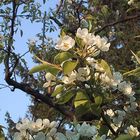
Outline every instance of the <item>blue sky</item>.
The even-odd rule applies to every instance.
[[[0,124],[6,126],[6,124],[4,120],[5,116],[5,113],[8,111],[10,114],[12,118],[15,122],[18,121],[19,117],[20,117],[24,118],[29,105],[30,105],[30,97],[26,95],[27,94],[22,92],[22,91],[16,89],[14,92],[11,92],[9,88],[3,88],[5,89],[0,89]],[[15,46],[19,48],[16,49],[17,52],[22,52],[22,53],[26,52],[26,49],[25,49],[27,45],[26,42],[31,38],[35,38],[36,33],[38,33],[39,32],[41,27],[40,24],[32,24],[29,22],[22,20],[22,29],[24,29],[24,33],[22,38],[21,38],[19,33],[18,32],[15,36],[16,43],[15,41]],[[5,84],[4,77],[4,67],[1,63],[0,65],[0,69],[1,67],[0,74],[0,84]],[[49,10],[49,7],[54,8],[58,0],[49,0],[47,5],[49,6],[47,7],[45,7],[45,9]],[[26,57],[27,60],[28,58],[28,62],[30,66],[33,66],[32,60],[30,58],[30,54],[27,54]],[[58,34],[58,32],[53,32],[55,33],[48,34],[48,36],[56,39]],[[41,2],[44,0],[41,1],[39,0],[36,1]]]

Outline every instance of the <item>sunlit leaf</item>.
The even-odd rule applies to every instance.
[[[123,135],[117,136],[119,137],[114,140],[132,140],[133,139],[130,135],[126,134],[121,134]]]
[[[102,97],[100,96],[98,96],[93,99],[95,99],[95,103],[98,105],[101,105],[102,103]]]
[[[75,108],[76,108],[81,105],[83,105],[88,102],[88,97],[85,92],[81,91],[78,91],[75,98],[74,103]]]
[[[58,103],[60,104],[64,104],[68,102],[71,98],[75,96],[75,92],[73,91],[69,91],[65,93],[59,98]]]
[[[31,74],[42,71],[42,70],[46,70],[44,71],[49,72],[55,75],[59,70],[46,64],[42,64],[38,65],[32,68],[29,72],[29,74]]]
[[[139,64],[140,64],[140,57],[139,57],[132,51],[131,51],[134,56]]]
[[[68,61],[64,62],[63,66],[63,70],[64,74],[68,74],[72,72],[74,70],[78,63],[78,61]]]
[[[139,77],[140,75],[140,67],[139,67],[135,69],[127,72],[122,75],[126,76],[135,76]]]
[[[111,78],[112,77],[112,73],[110,67],[106,61],[102,59],[101,59],[99,60],[98,61],[99,65],[104,69],[107,75]]]
[[[62,92],[64,90],[64,86],[62,86],[64,85],[60,86],[54,90],[54,91],[51,96],[54,97],[58,94]]]
[[[60,53],[59,53],[55,56],[54,61],[54,63],[56,63],[60,64],[65,61],[73,57],[73,55],[68,52],[62,52]]]

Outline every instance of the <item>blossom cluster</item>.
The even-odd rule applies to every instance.
[[[62,36],[58,42],[55,48],[58,50],[59,54],[68,52],[74,56],[78,61],[74,62],[73,57],[68,58],[63,60],[59,65],[62,69],[61,75],[55,75],[48,71],[45,76],[47,82],[44,85],[45,89],[50,86],[53,87],[53,92],[57,91],[56,100],[61,98],[63,95],[63,93],[67,93],[69,85],[72,90],[75,88],[76,90],[80,89],[80,83],[86,92],[87,89],[88,93],[87,94],[91,94],[94,98],[95,96],[92,91],[90,92],[91,88],[92,88],[98,91],[98,89],[96,89],[96,85],[100,84],[101,89],[99,94],[102,96],[106,91],[111,93],[115,97],[110,104],[116,107],[114,108],[108,105],[105,106],[105,109],[103,109],[104,114],[108,115],[110,118],[110,126],[117,132],[119,128],[123,127],[125,133],[127,133],[133,136],[138,136],[139,132],[137,128],[132,125],[128,126],[125,126],[124,122],[128,115],[132,112],[137,112],[138,104],[135,97],[135,93],[133,90],[133,84],[128,81],[126,81],[121,73],[116,71],[108,65],[106,61],[98,58],[100,53],[106,53],[108,50],[109,52],[110,44],[106,37],[101,37],[90,32],[85,27],[84,29],[78,28],[76,34],[75,38],[68,35]],[[87,124],[83,124],[80,129],[77,130],[78,133],[85,136],[90,136],[90,131],[94,134],[92,131],[96,132],[93,139],[98,135],[97,128],[91,127],[89,132]],[[70,71],[65,73],[64,70],[65,64],[68,62],[74,64],[74,68]],[[83,125],[86,130],[82,130]],[[108,130],[108,135],[112,134]],[[119,96],[122,97],[124,98],[119,98]],[[76,137],[74,133],[72,134]],[[88,133],[85,131],[88,130]]]
[[[75,125],[73,128],[73,130],[66,130],[66,131],[62,133],[63,132],[58,132],[57,127],[57,122],[53,121],[54,122],[51,122],[47,119],[37,119],[36,122],[28,120],[29,119],[23,119],[21,122],[16,124],[16,129],[20,132],[16,132],[14,135],[14,140],[47,140],[81,140],[79,139],[83,137],[90,138],[93,140],[97,140],[95,139],[100,138],[100,140],[109,140],[111,139],[107,139],[106,135],[99,136],[99,134],[96,126],[88,124],[85,122],[84,121],[81,125],[79,124]]]
[[[14,140],[21,140],[25,139],[30,140],[36,139],[34,140],[39,140],[40,134],[41,136],[43,132],[41,131],[45,131],[48,133],[44,136],[47,138],[50,140],[51,140],[54,135],[55,135],[57,131],[56,126],[57,128],[57,122],[53,121],[51,122],[47,119],[38,119],[34,122],[35,121],[30,121],[30,120],[26,118],[27,119],[24,119],[20,122],[16,124],[16,130],[17,128],[18,132],[16,132],[14,136]],[[37,133],[36,135],[32,135],[35,133]]]
[[[16,132],[14,135],[14,140],[47,140],[79,140],[83,137],[88,139],[89,138],[92,140],[110,140],[112,139],[108,138],[107,137],[105,134],[101,136],[99,134],[98,128],[94,125],[87,124],[86,122],[81,123],[83,124],[78,124],[73,126],[73,130],[67,130],[64,132],[58,132],[57,126],[57,122],[53,121],[54,122],[51,122],[47,119],[41,120],[43,119],[40,119],[36,120],[36,122],[28,120],[29,119],[23,119],[21,122],[16,124],[16,129],[20,132]],[[125,129],[125,133],[127,133],[131,135],[132,136],[137,136],[140,134],[137,128],[132,125],[131,125]],[[123,113],[121,111],[122,115],[123,117]]]

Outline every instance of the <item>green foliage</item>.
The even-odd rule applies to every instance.
[[[95,98],[95,102],[97,105],[101,105],[102,104],[102,100],[103,100],[101,96],[96,96]]]
[[[52,94],[50,95],[53,97],[57,96],[55,95],[62,94],[60,93],[64,90],[64,86],[62,85],[60,86],[54,90]]]
[[[63,66],[63,70],[64,74],[70,74],[76,67],[78,63],[78,61],[67,61],[65,62],[64,62]]]
[[[54,61],[54,63],[59,64],[60,64],[65,61],[73,57],[73,55],[71,53],[67,52],[63,52],[59,53],[55,56]]]
[[[100,60],[98,60],[99,65],[103,68],[107,75],[111,78],[112,77],[112,73],[110,67],[106,61],[102,59]]]
[[[67,92],[62,94],[61,97],[62,98],[59,98],[57,102],[60,104],[64,104],[70,101],[70,99],[73,99],[71,98],[75,96],[75,91],[71,90]]]
[[[133,140],[133,139],[130,135],[126,134],[121,134],[123,135],[119,135],[119,137],[114,140]]]
[[[76,108],[81,105],[83,105],[88,102],[88,97],[86,93],[84,92],[86,91],[78,91],[76,94],[75,101],[74,99],[74,104],[75,108]]]

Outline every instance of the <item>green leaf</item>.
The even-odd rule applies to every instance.
[[[75,96],[75,92],[73,91],[69,91],[67,92],[60,97],[58,101],[59,104],[64,104],[68,102],[71,98]]]
[[[66,35],[67,29],[66,28],[62,28],[60,33],[61,37],[67,36]]]
[[[114,140],[132,140],[133,139],[130,135],[126,134],[121,134],[123,135],[117,136],[119,137]]]
[[[75,112],[77,117],[84,116],[82,115],[89,113],[87,112],[91,112],[90,107],[90,103],[89,102],[85,102],[85,103],[80,105],[76,107]]]
[[[139,77],[140,75],[140,67],[139,67],[135,69],[127,72],[122,75],[127,76],[133,76],[131,75]]]
[[[32,68],[29,72],[29,74],[31,74],[44,70],[48,68],[48,65],[44,64],[39,64],[41,65],[38,65]]]
[[[89,33],[92,29],[92,21],[90,20],[88,20],[88,27]]]
[[[55,56],[54,61],[55,63],[60,64],[65,61],[73,57],[73,55],[71,53],[67,52],[62,52],[60,53],[59,53]]]
[[[48,65],[49,64],[41,64],[39,65],[38,65],[32,68],[29,72],[29,74],[31,74],[42,71],[42,70],[46,70],[46,72],[49,72],[55,75],[57,74],[59,70],[58,69]]]
[[[112,73],[110,67],[106,61],[102,59],[101,59],[99,60],[98,61],[99,65],[104,69],[107,75],[111,78],[112,77]]]
[[[54,97],[58,94],[62,92],[64,90],[64,86],[62,86],[64,85],[60,86],[54,90],[54,91],[51,96]]]
[[[81,48],[85,47],[84,46],[83,40],[81,38],[75,37],[76,44]]]
[[[99,134],[102,135],[107,134],[109,130],[109,128],[105,125],[101,125],[99,130]]]
[[[132,51],[131,51],[134,56],[139,64],[140,64],[140,58]]]
[[[102,103],[102,97],[101,96],[97,96],[96,98],[95,96],[95,102],[97,105],[101,105]]]
[[[78,63],[78,61],[68,61],[64,62],[63,66],[63,70],[64,74],[68,74],[72,72],[74,70]]]
[[[75,108],[76,108],[81,105],[83,105],[88,102],[88,97],[85,92],[81,91],[78,91],[75,98],[74,103]]]

